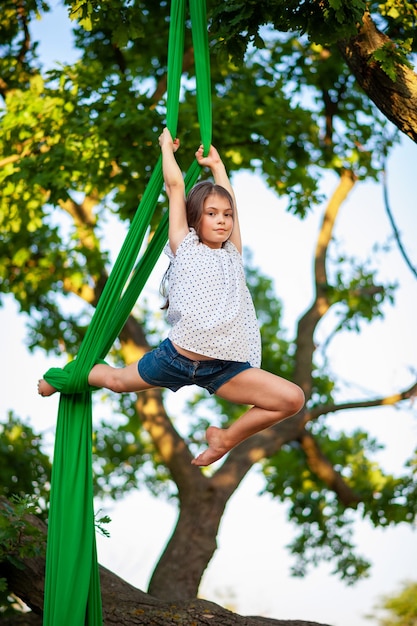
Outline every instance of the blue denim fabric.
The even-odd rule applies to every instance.
[[[208,390],[210,394],[215,393],[222,385],[242,371],[251,368],[250,362],[238,362],[216,359],[200,360],[192,360],[178,353],[170,340],[166,338],[159,347],[145,354],[139,362],[138,367],[139,374],[144,381],[157,387],[165,387],[175,391],[186,385],[197,385]]]

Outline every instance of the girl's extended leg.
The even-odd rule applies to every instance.
[[[136,392],[151,388],[154,386],[145,382],[138,373],[138,363],[136,362],[122,368],[114,368],[108,365],[102,364],[98,364],[93,367],[88,377],[89,384],[94,387],[103,387],[119,393],[126,392]],[[43,379],[38,382],[38,393],[43,396],[49,396],[58,391]]]
[[[260,369],[252,368],[240,373],[219,388],[216,395],[235,403],[254,405],[228,428],[222,429],[212,426],[207,429],[206,436],[208,447],[205,451],[193,460],[193,465],[206,466],[219,459],[231,449],[249,437],[300,411],[304,404],[304,394],[300,387],[291,382],[273,374]]]
[[[138,369],[138,361],[122,368],[116,368],[103,364],[98,364],[93,367],[88,377],[89,384],[94,387],[103,387],[119,393],[128,392],[136,392],[151,388],[154,386],[144,381],[139,374]]]

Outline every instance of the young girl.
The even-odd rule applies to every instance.
[[[173,140],[167,128],[158,138],[162,153],[164,182],[169,201],[169,242],[165,250],[171,262],[168,274],[167,318],[171,328],[168,336],[158,348],[144,355],[140,361],[123,368],[115,368],[102,364],[94,365],[87,380],[93,387],[104,387],[116,392],[137,392],[156,387],[166,387],[174,391],[183,386],[195,384],[231,402],[253,406],[229,427],[221,429],[210,425],[206,432],[208,448],[192,461],[195,465],[206,466],[214,462],[247,438],[300,411],[304,403],[304,394],[298,386],[278,376],[260,369],[261,349],[259,329],[253,305],[245,280],[241,255],[242,245],[237,210],[233,191],[224,166],[216,149],[212,145],[206,158],[201,145],[195,156],[199,164],[210,168],[215,182],[201,182],[194,186],[186,200],[183,176],[174,155],[179,146],[179,139]],[[49,396],[57,390],[42,379],[37,387],[41,396]]]

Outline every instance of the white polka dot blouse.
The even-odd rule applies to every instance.
[[[165,251],[171,262],[168,279],[169,308],[167,318],[171,328],[168,336],[172,342],[185,349],[213,358],[243,362],[249,361],[252,366],[259,367],[261,362],[261,344],[259,326],[251,296],[246,284],[242,259],[239,252],[231,242],[226,242],[221,249],[213,249],[201,243],[194,229],[190,229],[189,233],[180,244],[175,255],[167,243]]]

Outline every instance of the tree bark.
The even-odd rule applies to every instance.
[[[365,13],[362,25],[357,36],[339,42],[339,48],[347,64],[361,87],[384,115],[415,142],[417,142],[417,74],[405,65],[396,64],[396,79],[394,83],[383,70],[378,62],[372,59],[373,53],[386,44],[394,45],[391,39],[377,29],[369,13]]]
[[[197,625],[224,626],[315,626],[328,626],[310,622],[295,620],[278,620],[260,617],[246,617],[235,614],[211,602],[192,598],[181,602],[160,600],[137,589],[105,568],[100,566],[100,573],[104,626],[134,626],[138,625],[153,626],[193,626]],[[7,579],[9,590],[22,600],[32,609],[31,613],[1,618],[2,626],[41,626],[42,621],[45,561],[44,557],[36,557],[22,560],[23,570],[7,562],[0,563],[0,576]],[[43,532],[46,541],[46,524],[31,514],[27,516],[30,524]],[[21,541],[30,541],[30,537],[23,537]],[[0,501],[0,512],[4,502]]]

